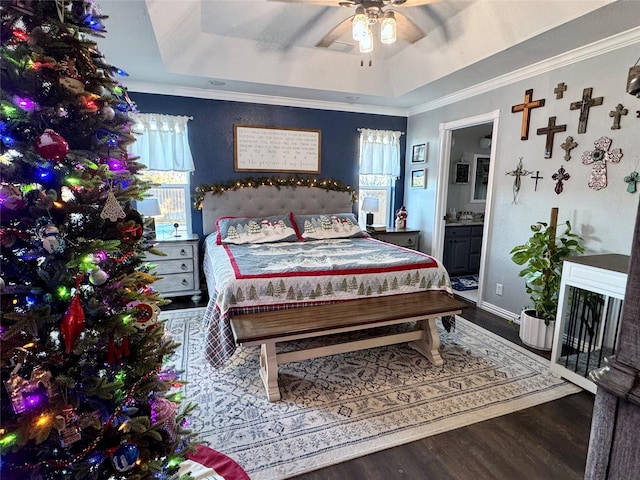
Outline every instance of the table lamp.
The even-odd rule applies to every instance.
[[[364,197],[362,205],[362,211],[366,212],[366,227],[373,225],[374,217],[374,212],[378,212],[379,206],[379,199],[372,197]]]
[[[136,201],[136,209],[142,216],[152,217],[148,227],[150,234],[151,239],[156,237],[155,222],[154,216],[161,216],[162,214],[159,203],[158,199],[154,198],[145,198],[145,199]]]

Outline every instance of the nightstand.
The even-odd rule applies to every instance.
[[[146,259],[156,266],[154,272],[162,278],[153,283],[152,287],[165,298],[181,296],[192,295],[192,299],[195,303],[200,300],[202,293],[200,289],[199,246],[199,235],[192,234],[183,236],[156,240],[156,249],[164,252],[167,256],[159,256],[147,253]]]
[[[406,229],[399,229],[387,228],[386,231],[367,231],[374,238],[385,242],[412,249],[417,250],[419,249],[419,244],[420,230]]]

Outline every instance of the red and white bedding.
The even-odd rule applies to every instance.
[[[210,299],[205,317],[207,359],[214,366],[218,366],[233,354],[235,347],[229,321],[230,315],[243,313],[301,307],[369,297],[410,293],[427,290],[442,290],[451,293],[449,276],[443,266],[434,258],[423,253],[379,241],[369,237],[289,242],[240,244],[217,244],[216,235],[210,235],[205,241],[205,255],[203,267],[208,283]]]

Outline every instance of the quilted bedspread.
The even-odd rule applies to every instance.
[[[214,235],[206,239],[204,266],[210,297],[205,324],[207,331],[207,358],[212,365],[218,366],[232,354],[235,348],[229,322],[229,314],[299,307],[366,297],[401,294],[434,289],[452,292],[449,277],[444,267],[435,259],[423,253],[368,238],[339,239],[307,242],[287,242],[263,244],[229,245],[216,245]]]

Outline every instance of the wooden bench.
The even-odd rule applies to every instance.
[[[231,327],[237,344],[243,346],[261,345],[260,374],[270,401],[279,400],[278,371],[279,364],[387,345],[406,342],[437,366],[443,363],[439,353],[440,341],[435,321],[437,317],[459,314],[467,304],[439,291],[426,291],[417,293],[367,298],[330,304],[259,313],[241,314],[231,317]],[[276,343],[398,324],[407,322],[418,322],[414,330],[324,346],[280,353],[276,353]]]

